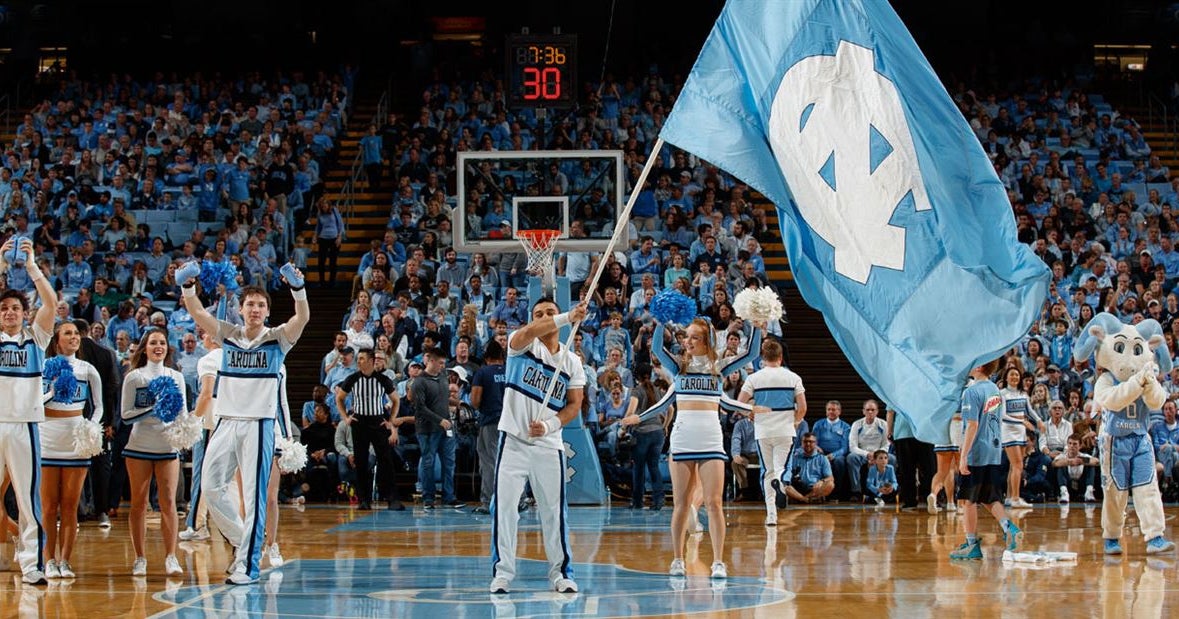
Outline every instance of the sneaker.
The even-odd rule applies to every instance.
[[[435,507],[435,503],[432,501],[428,501],[423,504],[423,508],[426,510],[433,510]]]
[[[1175,549],[1175,545],[1172,541],[1167,540],[1160,535],[1153,538],[1146,543],[1146,550],[1148,554],[1155,554],[1173,551]]]
[[[76,574],[72,568],[68,561],[61,560],[56,564],[60,573],[60,578],[65,579],[72,579],[76,577]]]
[[[510,582],[507,578],[501,577],[495,577],[491,582],[489,588],[490,593],[495,594],[506,594],[510,592]]]
[[[165,559],[165,574],[168,576],[179,576],[183,574],[183,570],[178,561],[175,555],[168,555]]]
[[[705,526],[702,519],[697,512],[693,518],[694,522],[694,533],[701,533],[705,530]]]
[[[558,578],[553,581],[553,589],[559,593],[577,593],[579,590],[578,586],[574,580],[567,578]]]
[[[265,553],[271,567],[277,568],[283,565],[284,561],[277,543],[274,543],[266,547]]]
[[[764,525],[770,527],[777,526],[777,521],[776,514],[772,516],[767,516],[765,520]]]
[[[712,564],[710,578],[713,579],[727,579],[727,569],[725,563],[721,561],[716,561]]]
[[[1090,503],[1096,502],[1094,486],[1087,486],[1083,499],[1085,502]]]
[[[182,541],[205,541],[211,538],[207,526],[203,526],[195,530],[190,527],[178,534],[178,538]]]
[[[686,567],[683,559],[673,559],[668,571],[669,576],[676,577],[682,577],[686,576]]]
[[[226,580],[224,584],[233,585],[245,585],[257,582],[257,578],[250,577],[242,568],[231,573]]]
[[[937,514],[939,510],[937,501],[937,497],[932,493],[926,496],[926,506],[928,514]]]
[[[111,524],[110,517],[105,513],[101,513],[98,517],[98,527],[100,528],[107,529],[111,528]]]
[[[1061,486],[1059,490],[1059,503],[1066,504],[1070,502],[1070,497],[1068,489],[1066,486]]]
[[[472,511],[473,514],[485,515],[489,515],[490,511],[488,507],[485,507],[481,505],[474,508]]]
[[[1106,538],[1104,541],[1104,554],[1109,555],[1121,555],[1123,551],[1119,540]]]
[[[781,481],[776,479],[771,481],[771,485],[775,492],[775,502],[778,509],[786,509],[788,506],[788,502],[789,498],[781,488]]]
[[[33,585],[46,585],[48,582],[44,573],[39,570],[34,569],[23,573],[22,578],[22,583]]]
[[[979,560],[983,559],[980,543],[976,542],[965,542],[949,555],[952,560]]]
[[[1031,508],[1034,506],[1021,498],[1023,497],[1017,497],[1011,501],[1010,506],[1014,508]]]
[[[137,557],[133,563],[131,572],[132,576],[146,576],[147,572],[147,562],[145,557]]]
[[[46,578],[53,579],[58,579],[62,577],[57,562],[53,558],[45,562],[45,568],[44,573]]]
[[[878,497],[877,496],[874,500],[876,506],[879,507],[883,507],[885,506],[885,502],[882,498]],[[936,507],[936,502],[935,504],[935,509]]]
[[[1004,533],[1004,540],[1007,550],[1014,552],[1018,549],[1023,537],[1023,531],[1012,521],[1010,521],[1008,526]]]
[[[445,503],[446,506],[455,509],[461,510],[467,507],[466,503],[456,499]]]

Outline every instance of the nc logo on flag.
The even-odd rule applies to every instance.
[[[841,40],[835,55],[819,55],[802,58],[785,72],[770,111],[768,137],[776,159],[788,181],[800,213],[816,234],[833,247],[835,272],[864,285],[873,266],[904,270],[906,230],[888,222],[902,200],[912,200],[915,211],[931,209],[911,133],[895,85],[875,70],[873,50]]]

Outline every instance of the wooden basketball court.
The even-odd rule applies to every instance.
[[[452,510],[360,511],[332,506],[282,507],[280,530],[285,566],[265,570],[259,583],[238,588],[222,585],[230,547],[219,540],[181,544],[180,559],[187,573],[180,579],[165,579],[157,516],[149,520],[149,577],[130,577],[133,556],[124,516],[107,532],[85,523],[73,563],[78,578],[41,587],[24,586],[10,566],[0,590],[0,613],[7,617],[448,617],[646,616],[661,615],[736,617],[868,617],[1001,616],[1166,617],[1179,615],[1179,587],[1175,555],[1147,556],[1131,515],[1124,539],[1127,553],[1118,560],[1101,556],[1100,506],[1040,506],[1017,515],[1026,534],[1024,549],[1079,552],[1078,561],[1058,564],[1004,564],[994,523],[983,518],[985,561],[951,562],[946,554],[963,540],[958,516],[845,505],[792,508],[783,512],[775,529],[763,526],[764,513],[757,504],[741,503],[727,507],[729,581],[722,583],[707,579],[711,555],[707,533],[692,536],[688,578],[673,580],[664,574],[671,557],[668,529],[671,513],[592,507],[570,507],[569,527],[580,594],[566,595],[547,591],[543,561],[526,560],[509,596],[488,594],[490,517]],[[543,558],[535,512],[522,515],[521,557]],[[1179,508],[1167,507],[1168,521],[1173,521]],[[5,544],[5,563],[11,558],[11,544]]]

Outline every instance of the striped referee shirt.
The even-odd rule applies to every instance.
[[[394,398],[396,391],[396,384],[384,374],[379,372],[374,372],[367,376],[357,370],[339,383],[338,387],[343,393],[353,395],[352,409],[355,416],[362,417],[383,417],[387,416],[384,405],[385,397]]]

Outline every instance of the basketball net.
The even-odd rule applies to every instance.
[[[551,293],[555,287],[555,272],[554,257],[557,240],[561,234],[559,230],[542,229],[516,230],[516,237],[524,248],[528,259],[527,270],[530,274],[541,278],[542,284],[542,292]]]

